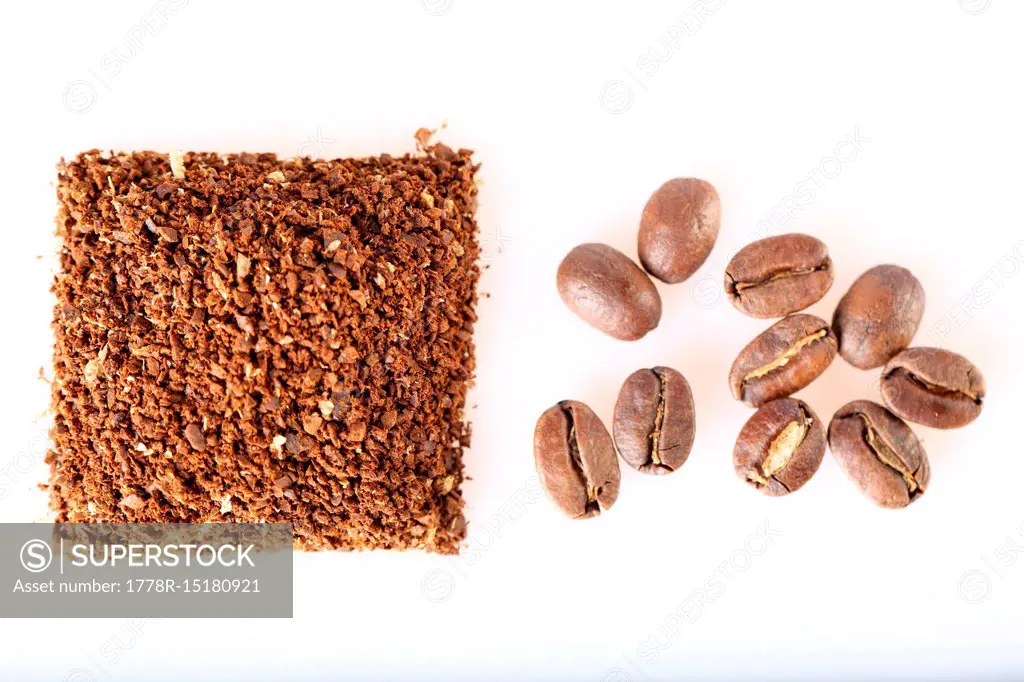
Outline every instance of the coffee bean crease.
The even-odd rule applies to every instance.
[[[736,281],[730,274],[730,292],[738,296],[742,296],[745,291],[765,286],[782,279],[805,276],[818,272],[827,272],[830,268],[830,263],[826,262],[822,264],[814,267],[793,269],[793,270],[780,271],[760,280],[748,282]]]
[[[776,477],[787,467],[796,451],[803,443],[810,429],[811,419],[803,410],[803,419],[790,422],[782,430],[771,442],[768,453],[760,467],[754,466],[748,474],[750,480],[761,485],[768,485],[768,478],[773,480],[788,490],[788,486]]]
[[[572,413],[571,404],[567,401],[562,401],[559,405],[568,422],[567,444],[573,469],[584,484],[586,493],[585,511],[579,516],[583,517],[600,513],[600,507],[598,499],[602,491],[602,485],[594,485],[587,473],[580,454],[579,445],[577,437],[575,420]]]
[[[856,414],[862,420],[865,428],[865,441],[868,447],[877,459],[885,465],[899,474],[903,479],[911,500],[921,493],[921,486],[916,478],[916,472],[911,470],[895,451],[884,439],[876,429],[869,417],[863,413]]]
[[[912,429],[898,416],[878,403],[865,400],[855,400],[838,409],[831,420],[828,431],[828,445],[834,457],[847,476],[867,498],[880,507],[893,509],[904,508],[916,501],[926,492],[930,479],[930,467],[927,455]]]
[[[774,496],[786,495],[796,491],[809,481],[819,467],[825,452],[825,435],[822,425],[810,407],[798,399],[785,398],[764,403],[751,417],[738,434],[733,453],[733,462],[736,473],[743,481],[763,494]]]
[[[825,244],[811,235],[793,233],[769,237],[749,244],[735,254],[726,267],[724,282],[725,291],[732,305],[745,314],[759,318],[781,317],[804,309],[821,299],[831,287],[834,278],[833,265]]]
[[[880,386],[882,397],[893,413],[904,419],[935,428],[947,429],[965,426],[975,420],[981,413],[986,391],[984,376],[978,368],[965,357],[944,349],[928,347],[912,347],[903,351],[890,360],[883,370]]]
[[[534,434],[534,457],[540,483],[554,504],[570,519],[583,519],[597,516],[611,507],[617,498],[620,480],[619,464],[612,439],[606,427],[587,404],[571,400],[563,400],[548,409],[539,417]]]
[[[695,428],[695,418],[692,394],[684,376],[672,368],[658,366],[638,370],[628,377],[620,390],[615,407],[613,425],[615,446],[624,461],[640,472],[655,475],[673,473],[685,463],[693,443]]]
[[[761,377],[786,366],[803,348],[812,344],[827,336],[829,330],[825,328],[804,336],[771,361],[747,373],[743,380],[744,386],[749,380]]]
[[[673,467],[664,464],[661,458],[661,445],[660,441],[664,422],[666,398],[665,393],[665,379],[662,372],[655,368],[654,373],[657,378],[659,390],[658,401],[659,399],[652,431],[649,437],[650,443],[648,454],[648,465],[665,468],[672,472]],[[678,446],[670,446],[667,450]]]
[[[912,371],[905,368],[897,368],[886,374],[886,378],[897,376],[902,376],[923,389],[935,394],[963,398],[969,400],[980,406],[983,401],[983,397],[977,393],[965,388],[945,386],[933,383]],[[973,382],[971,380],[976,370],[972,368],[968,372],[968,386]]]
[[[782,319],[757,336],[741,350],[729,371],[729,385],[734,397],[751,406],[758,407],[770,401],[789,396],[810,384],[829,367],[836,355],[837,345],[835,337],[827,323],[816,316],[804,314],[793,314]]]

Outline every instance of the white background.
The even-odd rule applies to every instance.
[[[33,520],[45,514],[43,453],[48,393],[38,368],[49,368],[55,162],[89,148],[266,151],[344,156],[412,151],[414,129],[449,122],[441,140],[475,149],[483,166],[479,217],[487,262],[477,335],[478,385],[471,397],[474,447],[466,459],[470,546],[460,560],[411,553],[315,554],[295,557],[295,618],[288,621],[0,621],[0,680],[271,679],[764,679],[1005,678],[1024,676],[1024,532],[1021,363],[1024,252],[1020,200],[1024,180],[1020,73],[1024,6],[1011,0],[798,2],[484,2],[468,0],[236,3],[192,0],[160,21],[144,17],[166,3],[21,3],[0,21],[5,139],[0,175],[2,204],[3,380],[0,395],[0,521]],[[982,417],[965,429],[945,432],[915,427],[932,459],[932,487],[910,509],[877,510],[847,481],[829,454],[811,483],[786,499],[764,498],[737,481],[730,462],[734,437],[751,412],[728,396],[726,373],[735,353],[767,323],[742,316],[723,299],[719,285],[729,254],[760,235],[806,231],[829,244],[837,271],[834,289],[808,312],[826,317],[857,274],[881,261],[906,265],[920,278],[929,297],[917,344],[946,346],[973,359],[988,380],[988,397]],[[582,399],[608,420],[621,381],[635,369],[657,364],[679,368],[692,384],[698,411],[697,439],[686,467],[667,478],[649,478],[625,468],[617,505],[598,519],[571,523],[534,492],[531,440],[535,418],[558,399]],[[660,287],[665,313],[660,327],[637,343],[614,342],[576,320],[558,300],[553,277],[560,258],[580,241],[604,241],[634,256],[639,212],[652,189],[675,176],[700,176],[716,184],[724,206],[721,236],[706,265],[688,283]],[[849,399],[877,397],[877,372],[859,372],[838,359],[822,378],[800,394],[824,420]],[[814,192],[790,218],[779,208],[786,196]]]

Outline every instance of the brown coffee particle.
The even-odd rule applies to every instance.
[[[166,241],[172,243],[178,242],[180,237],[178,231],[171,227],[164,225],[154,225],[151,221],[147,220],[146,225],[153,231]]]
[[[243,280],[249,275],[251,266],[251,260],[246,256],[242,254],[238,254],[236,257],[236,276],[239,281]]]
[[[194,449],[201,451],[206,447],[206,441],[201,428],[198,424],[192,423],[187,426],[184,433],[185,438]]]
[[[126,508],[136,512],[144,508],[146,503],[137,495],[133,494],[129,494],[121,500],[120,505]]]
[[[303,423],[303,427],[306,432],[307,433],[314,436],[316,435],[323,421],[319,414],[311,414],[304,418]]]

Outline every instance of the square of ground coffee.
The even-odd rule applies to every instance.
[[[60,271],[56,279],[53,449],[50,453],[52,505],[60,522],[291,522],[298,546],[307,549],[419,548],[453,554],[466,533],[461,492],[463,447],[469,444],[463,412],[474,365],[472,335],[478,278],[474,166],[470,151],[427,145],[421,130],[419,154],[348,160],[278,159],[274,154],[180,154],[87,152],[58,166]]]

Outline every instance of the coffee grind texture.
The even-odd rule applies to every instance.
[[[55,365],[51,503],[60,522],[286,522],[294,524],[297,546],[306,549],[418,548],[454,554],[466,533],[461,493],[462,451],[470,437],[462,416],[474,366],[472,337],[479,253],[474,217],[476,168],[470,151],[429,144],[427,131],[419,131],[420,154],[344,160],[279,159],[272,154],[83,154],[59,165],[57,233],[63,242],[55,285]]]

